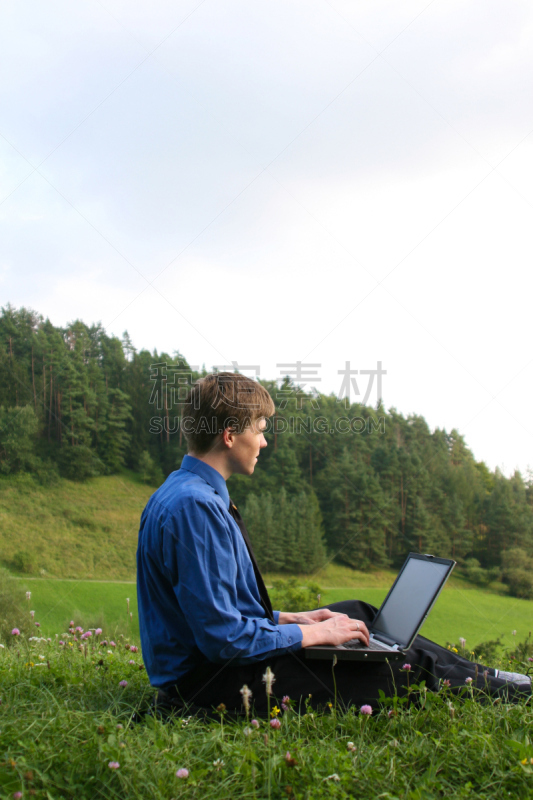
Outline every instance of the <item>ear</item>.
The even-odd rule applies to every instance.
[[[222,435],[222,443],[225,448],[232,449],[235,439],[236,435],[235,429],[228,427],[223,430]]]

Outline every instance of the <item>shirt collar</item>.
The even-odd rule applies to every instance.
[[[222,475],[215,469],[201,460],[189,455],[185,455],[181,464],[181,468],[199,475],[203,479],[214,489],[216,493],[220,495],[226,507],[229,508],[230,498],[226,483]]]

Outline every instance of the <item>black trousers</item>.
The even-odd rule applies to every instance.
[[[229,712],[239,713],[243,710],[240,690],[245,683],[253,693],[252,701],[256,715],[265,715],[267,708],[267,700],[262,676],[269,665],[275,677],[271,704],[280,703],[283,696],[287,695],[301,708],[310,695],[313,708],[335,700],[335,682],[337,702],[346,707],[377,703],[380,689],[388,696],[407,694],[407,674],[402,669],[404,663],[410,663],[409,685],[425,680],[428,690],[437,692],[443,680],[450,681],[450,690],[456,693],[465,686],[466,678],[472,678],[471,685],[492,695],[515,701],[530,694],[530,686],[513,684],[495,677],[495,670],[469,661],[457,654],[421,636],[417,636],[413,645],[402,660],[387,663],[375,662],[338,661],[334,669],[335,681],[333,677],[332,661],[308,660],[302,651],[272,657],[244,666],[228,662],[224,664],[205,664],[186,677],[176,686],[160,690],[156,702],[164,708],[189,706],[192,710],[217,708],[222,702]],[[343,601],[326,607],[370,624],[378,610],[369,604],[359,601]]]

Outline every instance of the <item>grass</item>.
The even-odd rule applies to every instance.
[[[0,479],[0,547],[1,559],[5,567],[12,569],[18,553],[27,567],[24,571],[37,575],[45,573],[56,577],[131,580],[135,578],[135,556],[140,516],[147,501],[154,489],[138,482],[134,473],[96,478],[79,484],[63,479],[53,486],[39,487],[26,475]]]
[[[414,705],[387,698],[368,718],[355,709],[307,710],[307,714],[282,713],[280,730],[273,730],[267,720],[259,720],[256,728],[245,720],[210,722],[184,716],[165,722],[136,714],[148,707],[151,693],[138,653],[133,653],[126,638],[119,638],[117,647],[101,646],[94,636],[86,647],[42,641],[19,640],[0,650],[0,798],[6,800],[21,791],[22,796],[55,800],[59,798],[202,798],[292,798],[296,799],[381,797],[393,800],[428,800],[435,798],[531,798],[533,791],[533,748],[527,735],[533,723],[531,704],[523,701],[514,706],[488,701],[478,703],[466,688],[461,699],[447,693],[429,694],[413,689]],[[186,768],[189,777],[178,778],[176,772]]]
[[[20,578],[18,582],[22,591],[32,591],[31,608],[36,611],[35,620],[40,623],[43,635],[50,636],[65,632],[72,617],[85,628],[98,626],[127,634],[138,635],[138,621],[135,584],[129,583]],[[420,633],[444,645],[449,642],[457,643],[460,637],[466,638],[468,647],[477,651],[480,643],[500,637],[504,646],[514,650],[517,640],[523,640],[533,628],[533,602],[494,594],[487,591],[461,588],[457,584],[445,588]],[[325,604],[345,599],[357,598],[379,606],[388,588],[336,588],[322,591],[321,603]],[[127,597],[132,618],[128,618]]]

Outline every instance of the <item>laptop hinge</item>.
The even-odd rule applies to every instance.
[[[393,650],[399,650],[401,647],[393,638],[381,633],[378,634],[370,633],[370,638],[380,644]]]

